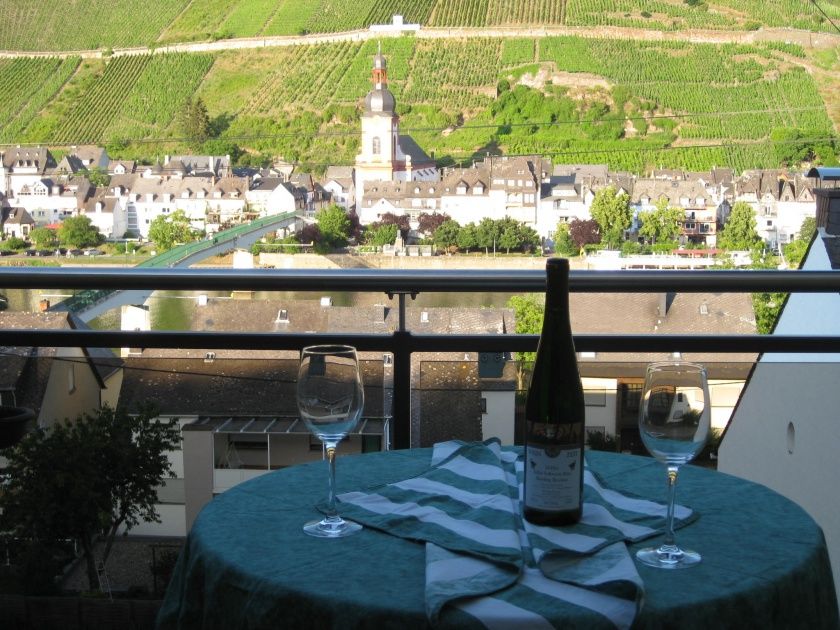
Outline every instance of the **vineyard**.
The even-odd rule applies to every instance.
[[[613,167],[642,172],[656,164],[697,169],[726,165],[738,169],[779,166],[780,148],[769,140],[790,135],[811,140],[828,150],[836,134],[812,75],[799,62],[810,59],[803,48],[790,44],[724,45],[596,39],[578,37],[433,39],[406,38],[197,54],[136,55],[102,60],[0,60],[0,78],[12,97],[0,102],[0,140],[54,143],[112,143],[112,152],[126,158],[145,158],[179,149],[173,118],[187,98],[200,95],[221,134],[219,141],[238,145],[248,152],[316,164],[351,164],[358,150],[359,110],[370,85],[371,60],[380,44],[388,62],[389,87],[395,95],[402,128],[442,164],[465,163],[488,153],[543,154],[557,162],[606,163]]]
[[[154,43],[163,31],[191,0],[90,0],[55,3],[42,0],[4,0],[0,5],[0,50],[22,50],[69,51],[113,47],[147,46]]]
[[[820,0],[819,7],[805,0],[712,0],[689,5],[683,0],[478,0],[358,0],[349,3],[341,0],[188,0],[89,0],[56,4],[38,0],[8,0],[0,5],[0,50],[37,51],[68,51],[154,45],[225,38],[326,33],[368,28],[372,24],[390,23],[394,14],[403,15],[405,22],[440,28],[516,26],[613,26],[672,31],[687,29],[755,30],[763,26],[834,32],[828,18],[840,23],[840,0]]]

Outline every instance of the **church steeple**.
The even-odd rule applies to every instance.
[[[393,95],[387,87],[387,62],[380,48],[374,58],[372,73],[373,88],[368,94],[365,100],[365,114],[395,116],[395,99]]]

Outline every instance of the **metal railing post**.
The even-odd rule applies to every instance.
[[[394,448],[399,449],[411,448],[411,367],[412,337],[406,326],[406,295],[416,298],[416,292],[388,292],[389,298],[393,299],[395,294],[398,298],[398,306],[399,312],[397,329],[393,334],[393,343],[394,365],[393,375],[394,387],[393,398]]]

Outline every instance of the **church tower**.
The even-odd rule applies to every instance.
[[[360,206],[365,182],[376,181],[388,181],[405,178],[404,167],[400,168],[398,162],[402,156],[399,145],[399,118],[395,111],[395,98],[387,86],[387,66],[385,58],[380,51],[375,55],[372,73],[373,88],[366,96],[364,110],[361,116],[362,135],[360,152],[357,156],[355,165],[356,179],[357,207]]]

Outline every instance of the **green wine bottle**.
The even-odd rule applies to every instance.
[[[554,258],[547,261],[547,287],[544,320],[526,403],[526,428],[523,515],[531,523],[543,525],[568,525],[579,521],[582,513],[585,404],[570,325],[568,289],[569,264],[567,259]]]

